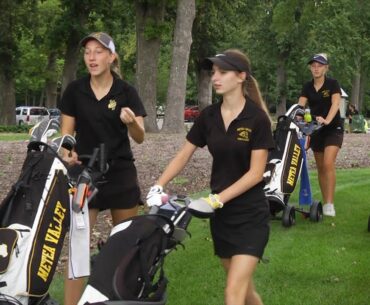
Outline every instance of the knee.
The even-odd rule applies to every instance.
[[[248,285],[246,282],[243,286],[239,283],[232,283],[228,282],[226,286],[224,291],[225,295],[226,304],[241,304],[240,301],[242,300],[246,300],[247,298]]]

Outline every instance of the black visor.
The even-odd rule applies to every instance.
[[[214,57],[209,57],[204,60],[202,64],[202,68],[206,70],[212,70],[213,65],[217,66],[221,69],[227,71],[234,71],[245,72],[250,73],[250,70],[248,66],[242,59],[235,55],[230,53],[220,53],[222,54],[218,54]]]

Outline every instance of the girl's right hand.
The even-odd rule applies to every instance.
[[[79,160],[78,159],[78,154],[74,151],[72,151],[64,150],[62,159],[67,163],[72,166],[73,165],[80,164],[83,163]]]

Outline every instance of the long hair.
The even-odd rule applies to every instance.
[[[115,58],[110,67],[110,70],[112,74],[121,79],[124,77],[122,77],[121,68],[121,64],[119,56],[117,52],[115,54]]]
[[[251,66],[249,58],[242,52],[240,50],[236,49],[229,49],[224,52],[224,54],[228,53],[232,54],[237,57],[241,60],[247,65],[248,69],[246,80],[244,81],[242,86],[243,94],[247,96],[260,108],[265,111],[268,116],[271,120],[269,112],[266,104],[262,97],[257,80],[252,76],[251,71]]]

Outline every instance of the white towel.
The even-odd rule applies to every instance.
[[[89,276],[90,274],[90,233],[89,214],[87,202],[84,205],[81,211],[77,212],[73,211],[72,206],[72,200],[70,200],[71,221],[69,235],[69,258],[68,279],[74,279]]]

